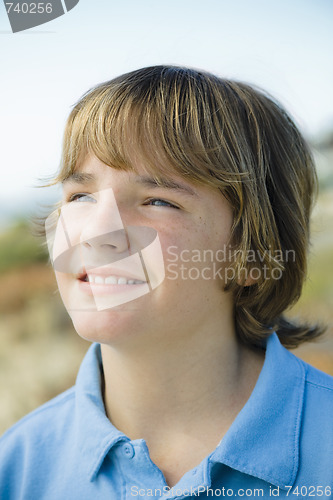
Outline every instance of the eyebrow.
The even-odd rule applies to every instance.
[[[142,185],[153,188],[163,188],[178,191],[184,192],[192,196],[197,196],[196,192],[188,185],[179,182],[172,179],[164,178],[157,178],[146,176],[139,176],[135,178],[136,182]]]
[[[94,174],[79,172],[75,172],[73,173],[63,180],[62,184],[65,184],[69,182],[86,185],[87,184],[96,180],[96,176]]]
[[[135,182],[140,185],[152,188],[162,188],[177,191],[179,191],[192,196],[197,196],[196,192],[188,185],[179,182],[172,179],[159,177],[160,178],[156,178],[148,176],[142,176],[138,175],[134,177]],[[65,179],[64,178],[63,184],[70,183],[72,182],[77,184],[86,185],[97,180],[94,174],[82,172],[74,172]]]

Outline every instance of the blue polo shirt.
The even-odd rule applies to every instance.
[[[131,440],[113,426],[106,416],[101,393],[102,364],[99,344],[92,345],[82,363],[75,386],[28,415],[4,434],[0,441],[0,500],[93,500],[101,499],[118,500],[162,498],[178,499],[191,496],[203,498],[248,497],[333,498],[333,378],[309,366],[282,347],[275,333],[268,339],[264,365],[252,394],[215,450],[193,469],[187,472],[173,488],[168,487],[162,473],[150,459],[148,449],[143,439]]]

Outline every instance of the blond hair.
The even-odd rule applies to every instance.
[[[252,266],[246,259],[249,250],[260,256],[259,264],[272,270],[277,268],[281,270],[281,278],[277,280],[259,279],[250,285],[235,278],[225,286],[234,295],[236,332],[241,340],[252,345],[260,345],[274,328],[286,347],[294,347],[304,341],[317,337],[321,332],[321,328],[290,324],[283,316],[284,311],[298,300],[306,275],[309,240],[309,221],[317,180],[313,160],[307,144],[292,120],[280,104],[262,91],[244,83],[223,79],[202,71],[170,66],[155,66],[137,70],[99,85],[86,93],[74,107],[68,119],[65,131],[61,167],[55,182],[62,182],[74,171],[80,158],[91,151],[102,162],[115,168],[133,169],[134,158],[142,160],[141,164],[156,177],[167,169],[190,181],[218,188],[229,201],[234,213],[232,236],[235,253],[233,265],[239,272]],[[294,259],[282,261],[273,257],[279,252],[293,251]]]

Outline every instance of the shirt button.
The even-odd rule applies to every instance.
[[[130,459],[134,457],[135,453],[135,451],[133,445],[129,443],[126,443],[123,447],[123,453],[125,457],[130,458]]]

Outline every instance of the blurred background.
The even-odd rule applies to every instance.
[[[223,76],[243,80],[262,87],[278,98],[292,115],[312,146],[317,165],[320,182],[320,192],[313,219],[313,244],[311,249],[309,275],[302,299],[289,313],[292,317],[319,321],[329,326],[324,339],[297,349],[298,355],[333,376],[333,66],[332,62],[333,40],[332,20],[333,4],[330,0],[216,0],[125,0],[118,2],[111,0],[80,0],[77,6],[67,14],[47,24],[24,32],[13,34],[2,1],[0,5],[0,60],[2,73],[0,83],[0,165],[1,171],[0,194],[0,433],[28,412],[73,384],[80,363],[89,344],[78,337],[61,303],[43,242],[32,235],[30,220],[33,216],[43,213],[59,196],[58,188],[39,188],[56,171],[59,163],[63,127],[71,107],[82,94],[95,84],[127,71],[152,64],[176,64],[205,69]]]

